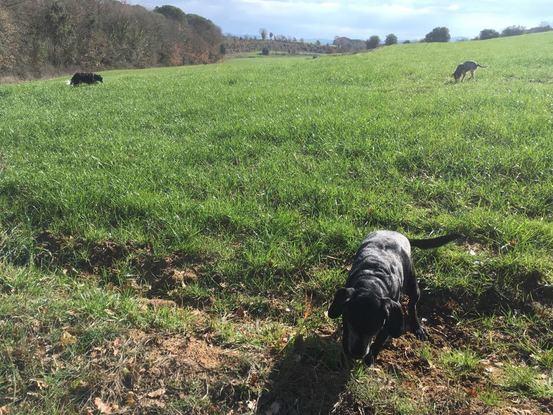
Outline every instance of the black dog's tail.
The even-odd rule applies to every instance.
[[[487,68],[487,66],[484,66],[477,63],[477,66],[483,68]]]
[[[409,239],[410,244],[415,247],[423,249],[427,249],[436,248],[444,245],[455,240],[460,239],[462,235],[455,233],[450,234],[446,235],[440,237],[428,239]]]

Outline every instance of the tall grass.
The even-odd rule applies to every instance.
[[[476,258],[461,248],[448,248],[438,253],[417,253],[419,274],[431,285],[480,292],[490,286],[515,287],[530,276],[552,281],[553,128],[552,115],[553,80],[553,38],[550,33],[487,41],[450,44],[420,44],[385,47],[375,52],[344,57],[248,59],[208,66],[105,72],[103,86],[70,88],[61,79],[0,87],[0,221],[3,229],[2,250],[15,260],[32,261],[37,249],[34,240],[42,230],[95,243],[103,240],[149,242],[159,257],[177,252],[210,259],[209,272],[228,282],[257,294],[269,290],[287,291],[291,281],[301,281],[336,258],[347,260],[364,234],[377,228],[395,229],[418,237],[448,231],[461,231],[481,247]],[[453,84],[449,76],[458,62],[471,58],[490,67],[478,71],[476,81]]]

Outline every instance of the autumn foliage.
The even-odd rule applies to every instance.
[[[186,14],[180,9],[170,6],[162,6],[151,11],[139,6],[126,5],[114,0],[48,0],[9,2],[0,0],[0,76],[34,77],[52,73],[74,70],[94,71],[109,68],[133,68],[205,63],[215,62],[221,58],[222,35],[220,29],[207,19],[193,14]]]

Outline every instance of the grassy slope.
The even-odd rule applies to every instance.
[[[248,360],[259,380],[252,385],[240,362],[229,376],[244,382],[238,395],[221,397],[188,387],[185,392],[166,393],[165,411],[208,411],[254,403],[263,387],[290,407],[281,386],[285,382],[291,346],[281,351],[283,339],[302,333],[309,348],[324,353],[337,348],[322,335],[334,327],[323,316],[324,304],[345,277],[344,267],[363,235],[376,228],[396,229],[417,237],[444,231],[460,231],[469,237],[469,244],[416,254],[416,267],[425,290],[426,312],[446,304],[463,327],[479,327],[474,333],[451,333],[464,340],[457,344],[432,342],[415,353],[414,368],[425,362],[457,386],[459,394],[440,404],[437,397],[409,393],[410,377],[396,378],[397,368],[383,372],[406,391],[387,402],[378,401],[376,391],[391,380],[370,383],[373,373],[358,367],[348,376],[333,358],[325,355],[329,375],[339,377],[343,388],[331,395],[344,413],[357,405],[394,413],[408,413],[413,406],[422,405],[438,414],[446,408],[494,405],[506,409],[513,395],[538,412],[551,402],[552,334],[542,315],[550,308],[520,306],[542,296],[539,285],[553,281],[553,74],[553,35],[543,34],[480,42],[396,46],[348,57],[246,59],[208,66],[104,73],[105,85],[70,89],[60,80],[0,87],[0,248],[5,262],[25,267],[7,266],[0,281],[3,314],[20,316],[23,324],[14,326],[8,317],[0,327],[5,339],[0,371],[7,378],[0,386],[0,405],[16,401],[22,409],[49,404],[61,411],[93,404],[93,398],[103,395],[125,406],[123,395],[110,396],[106,382],[83,380],[85,392],[66,391],[68,383],[79,382],[79,374],[51,379],[57,371],[49,365],[21,370],[13,354],[22,338],[51,354],[65,329],[81,340],[63,358],[90,356],[96,346],[138,329],[155,336],[200,333],[222,350],[256,354]],[[453,85],[448,78],[456,63],[469,58],[490,66],[477,72],[478,81]],[[116,319],[103,315],[102,306],[67,319],[63,311],[114,299]],[[140,307],[139,296],[173,299],[184,308],[163,310]],[[37,333],[28,317],[48,298],[55,306],[52,315],[39,318],[44,328]],[[500,355],[501,380],[490,379],[481,362]],[[48,377],[50,398],[30,380]],[[451,326],[453,321],[430,320],[431,324]],[[100,335],[88,333],[98,322]],[[44,278],[50,288],[35,285]],[[113,377],[122,376],[118,368],[112,368]],[[14,283],[23,274],[26,284]],[[367,381],[348,383],[350,377]],[[518,375],[524,381],[508,383]]]

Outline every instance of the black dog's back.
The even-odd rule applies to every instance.
[[[385,230],[381,230],[370,233],[361,244],[357,252],[351,268],[346,286],[351,287],[355,286],[359,280],[380,280],[373,288],[377,290],[384,289],[381,293],[394,299],[399,298],[401,288],[403,285],[404,270],[408,263],[411,251],[408,239],[403,235],[397,232]]]
[[[358,250],[352,265],[349,278],[350,283],[356,280],[358,272],[370,270],[375,271],[380,271],[385,270],[389,274],[393,274],[399,270],[390,265],[395,264],[401,267],[410,264],[411,247],[416,247],[422,249],[430,249],[439,247],[462,237],[460,234],[454,233],[434,238],[424,239],[414,239],[408,238],[398,232],[385,230],[380,230],[371,233],[365,238]]]

